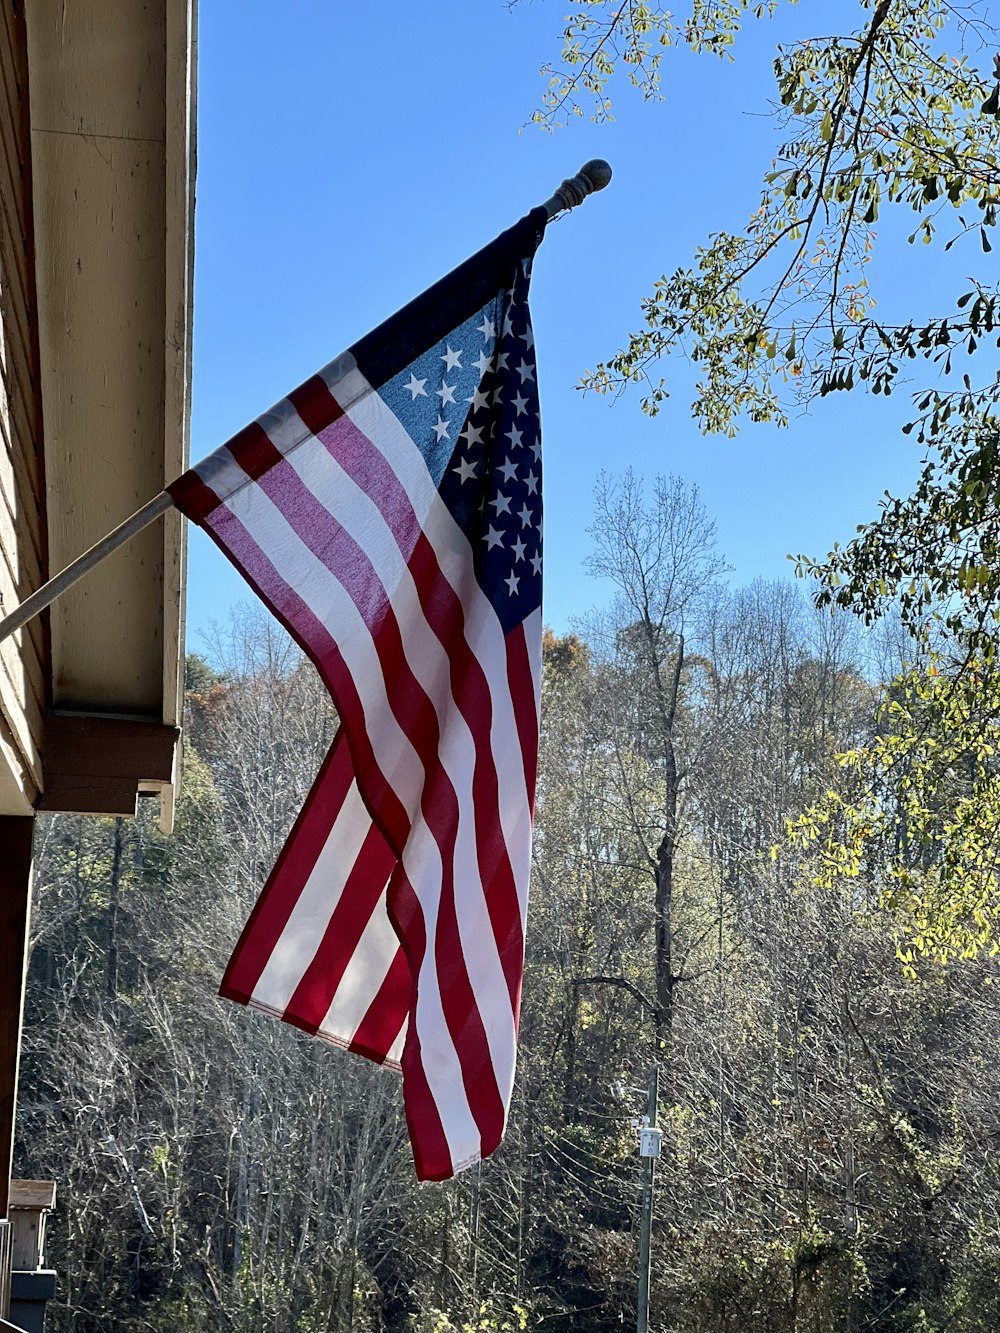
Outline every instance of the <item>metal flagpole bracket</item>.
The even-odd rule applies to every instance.
[[[0,621],[0,643],[18,630],[51,604],[55,599],[85,576],[89,571],[172,507],[173,501],[168,492],[163,491],[27,598],[12,612]]]
[[[608,162],[602,159],[595,159],[587,162],[574,177],[564,180],[544,205],[550,221],[559,213],[576,207],[590,194],[603,189],[609,184],[612,177],[612,170]]]

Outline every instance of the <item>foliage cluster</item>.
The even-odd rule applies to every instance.
[[[841,776],[792,831],[822,849],[824,883],[873,866],[909,939],[904,953],[926,953],[943,962],[996,946],[1000,898],[996,873],[998,808],[994,758],[1000,715],[996,678],[1000,618],[1000,514],[996,502],[999,313],[992,238],[1000,205],[1000,62],[993,8],[976,0],[861,0],[834,8],[819,35],[809,28],[777,49],[774,65],[776,145],[750,216],[710,235],[691,261],[654,281],[642,308],[643,324],[616,354],[583,375],[582,386],[604,394],[643,384],[642,407],[654,415],[670,390],[667,377],[656,372],[681,352],[700,375],[691,414],[704,431],[733,436],[744,421],[788,424],[790,409],[834,393],[857,390],[887,396],[908,385],[913,405],[899,424],[925,451],[923,470],[911,496],[886,498],[880,518],[822,560],[799,557],[799,570],[818,579],[818,604],[852,609],[868,621],[900,614],[911,644],[871,747],[846,752]],[[536,120],[551,127],[565,108],[600,121],[611,115],[610,86],[623,69],[648,101],[659,97],[663,49],[681,32],[695,49],[731,53],[742,22],[771,17],[777,5],[696,0],[683,23],[658,6],[593,0],[569,17],[561,57]],[[952,285],[953,297],[941,310],[927,306],[919,280],[884,314],[879,305],[879,256],[904,269],[907,241]],[[950,250],[963,266],[943,262]]]

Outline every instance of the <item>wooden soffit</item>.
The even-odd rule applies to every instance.
[[[73,0],[73,4],[28,5],[31,142],[49,569],[59,570],[157,493],[186,466],[189,414],[193,220],[195,19],[193,0]],[[51,708],[57,716],[46,731],[42,808],[80,809],[65,798],[66,726],[58,714],[105,715],[150,726],[149,745],[137,745],[134,773],[105,773],[117,813],[124,781],[132,784],[133,799],[143,783],[169,787],[161,756],[148,774],[141,766],[179,722],[183,635],[184,533],[180,515],[172,510],[60,599],[51,610]],[[89,793],[96,799],[109,760],[97,747],[92,752]],[[75,742],[97,741],[90,721]]]

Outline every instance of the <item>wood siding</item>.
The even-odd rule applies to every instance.
[[[7,612],[46,578],[46,560],[37,315],[33,237],[26,31],[23,0],[0,0],[3,15],[0,24],[0,608]],[[48,675],[46,621],[38,619],[0,646],[0,814],[24,814],[31,808],[41,787],[40,752]]]

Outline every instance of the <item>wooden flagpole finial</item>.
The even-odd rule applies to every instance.
[[[612,169],[604,159],[594,159],[586,163],[574,177],[564,180],[544,206],[550,221],[557,213],[577,207],[589,194],[604,189],[609,183],[612,177]]]

